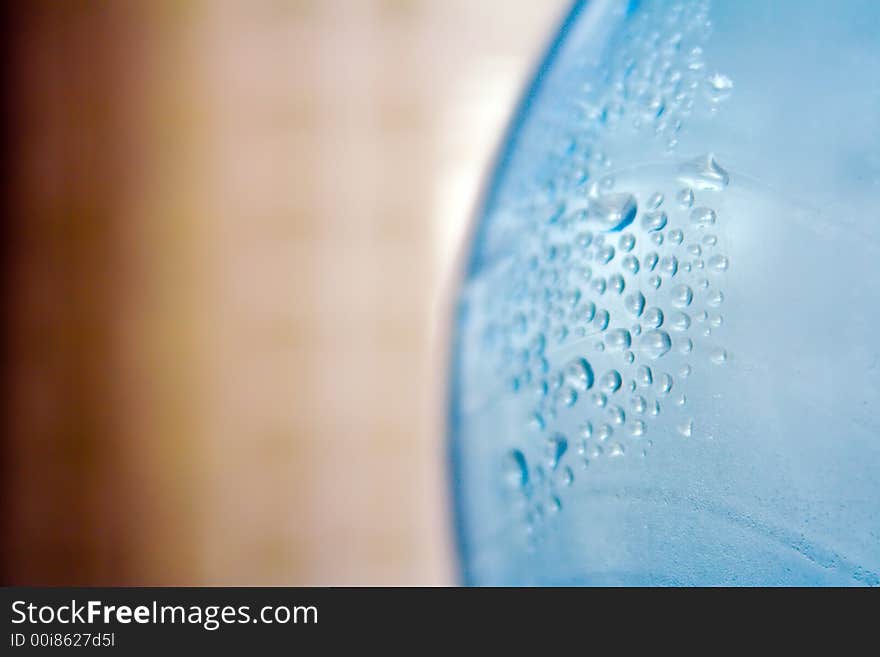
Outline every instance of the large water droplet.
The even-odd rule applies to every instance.
[[[638,258],[634,255],[628,255],[622,260],[621,265],[624,270],[634,275],[638,273],[640,266]]]
[[[610,393],[616,392],[622,386],[622,379],[620,374],[615,370],[610,370],[601,377],[599,383],[600,388]]]
[[[603,264],[607,264],[611,260],[612,260],[615,254],[615,250],[613,246],[609,245],[604,245],[597,250],[596,256],[597,260]]]
[[[655,210],[661,206],[663,202],[664,198],[663,194],[660,192],[655,192],[648,198],[647,203],[647,207],[652,210]]]
[[[645,298],[641,291],[637,291],[626,296],[624,303],[627,310],[632,314],[637,317],[641,316],[645,305]]]
[[[623,351],[629,348],[631,344],[631,336],[629,331],[625,329],[616,329],[608,332],[605,336],[605,342],[606,346],[609,351]]]
[[[671,347],[671,337],[663,330],[655,330],[644,332],[640,339],[640,347],[643,354],[650,358],[655,359],[660,357],[667,353]]]
[[[699,190],[718,191],[722,190],[728,185],[729,175],[715,160],[714,154],[709,153],[684,163],[680,166],[678,180],[691,187]]]
[[[637,203],[635,197],[630,193],[600,194],[591,198],[588,210],[588,218],[599,224],[602,230],[609,231],[619,231],[631,224],[637,214]]]
[[[664,315],[661,309],[656,307],[652,307],[645,311],[643,321],[650,328],[658,328],[664,323]]]
[[[702,227],[714,224],[717,217],[715,211],[710,208],[701,206],[693,209],[690,213],[689,218],[691,223],[697,226]]]
[[[664,256],[659,263],[659,268],[660,272],[672,277],[678,272],[678,259],[673,255],[669,256]]]
[[[655,211],[653,212],[648,212],[642,217],[641,224],[644,229],[650,232],[662,230],[667,225],[667,216],[665,212],[661,211]]]
[[[682,332],[687,331],[691,324],[691,319],[685,312],[676,311],[671,315],[667,326],[672,330]]]
[[[680,205],[685,208],[689,208],[693,206],[694,200],[694,194],[692,189],[688,188],[684,188],[679,191],[677,195],[677,199]]]
[[[574,358],[565,368],[565,380],[573,388],[584,391],[592,387],[594,382],[594,372],[589,362],[583,358]]]

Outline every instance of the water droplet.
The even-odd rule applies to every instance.
[[[658,328],[664,323],[664,314],[658,307],[651,307],[644,313],[643,322],[650,328]]]
[[[721,364],[725,363],[728,357],[726,350],[721,348],[717,348],[712,350],[710,354],[710,360],[715,364],[721,365]]]
[[[679,229],[674,229],[668,232],[668,238],[671,243],[678,245],[682,243],[684,237],[683,232]]]
[[[642,328],[640,324],[639,323],[635,323],[631,328],[631,333],[636,336],[640,335],[642,330]]]
[[[636,375],[636,379],[639,384],[644,387],[648,387],[652,385],[653,381],[653,374],[651,368],[643,365],[639,367]]]
[[[623,351],[629,348],[631,344],[631,336],[628,330],[624,329],[616,329],[608,332],[605,336],[605,342],[606,346],[609,351]]]
[[[625,455],[625,450],[624,446],[619,443],[615,443],[610,446],[608,455],[611,457],[617,457]]]
[[[621,294],[625,288],[625,282],[623,278],[620,274],[613,274],[608,277],[608,287],[617,294]]]
[[[714,314],[709,317],[709,322],[712,326],[717,328],[723,324],[723,316],[719,314]]]
[[[619,240],[618,245],[621,250],[625,252],[630,252],[634,247],[636,242],[635,238],[632,234],[628,233],[624,233]]]
[[[615,182],[614,176],[608,175],[602,178],[599,182],[599,184],[602,189],[607,191],[613,189]]]
[[[692,369],[690,365],[686,364],[680,368],[679,373],[680,377],[687,378],[692,373]]]
[[[625,308],[633,315],[637,317],[641,316],[645,305],[645,297],[641,291],[637,291],[628,295],[627,295],[624,301]]]
[[[594,279],[591,283],[592,289],[599,295],[604,294],[607,285],[604,278],[599,277]]]
[[[717,236],[713,234],[708,234],[703,237],[702,241],[705,246],[710,247],[717,245]]]
[[[545,453],[547,457],[547,466],[555,470],[566,451],[568,446],[568,441],[562,434],[558,433],[547,439]]]
[[[654,359],[661,357],[668,352],[671,347],[671,340],[668,334],[664,331],[655,329],[644,333],[640,338],[640,345],[642,353],[648,357]]]
[[[673,255],[669,256],[665,256],[660,260],[659,267],[660,271],[668,276],[673,277],[678,272],[678,259]]]
[[[594,372],[589,362],[583,358],[573,358],[565,368],[565,381],[573,388],[579,390],[587,390],[592,387],[594,380]]]
[[[659,192],[654,192],[648,199],[647,203],[647,207],[652,210],[655,210],[661,206],[663,202],[664,198],[663,194]]]
[[[621,264],[624,270],[634,275],[638,273],[640,266],[638,259],[635,255],[628,255],[623,259]]]
[[[602,310],[598,310],[595,315],[594,324],[600,331],[604,331],[608,327],[609,321],[609,313],[604,309]]]
[[[701,247],[697,244],[690,244],[687,248],[688,253],[696,257],[700,256],[702,252]]]
[[[621,375],[615,370],[610,370],[601,377],[599,381],[599,385],[601,389],[609,393],[614,393],[621,387],[622,383]]]
[[[687,419],[678,426],[678,429],[682,436],[687,437],[691,437],[693,433],[693,419]]]
[[[709,259],[708,264],[711,269],[717,272],[723,272],[727,270],[729,265],[729,261],[727,257],[722,255],[714,255]]]
[[[693,297],[693,290],[687,285],[681,284],[674,287],[671,291],[671,300],[674,306],[678,308],[685,308],[691,304]]]
[[[504,480],[511,486],[517,488],[522,488],[528,483],[529,475],[528,465],[525,457],[521,451],[517,449],[513,449],[506,455],[504,466]]]
[[[707,94],[711,102],[717,103],[728,98],[733,88],[733,81],[727,76],[716,72],[706,77],[706,84]]]
[[[683,188],[678,192],[677,196],[677,200],[680,205],[685,208],[689,208],[693,206],[694,200],[694,193],[692,189],[688,188]]]
[[[603,264],[606,264],[612,260],[615,254],[615,250],[613,246],[609,245],[605,245],[600,247],[596,254],[597,260]]]
[[[630,401],[630,404],[634,412],[640,414],[644,413],[647,407],[647,402],[643,396],[638,395],[633,397]]]
[[[626,351],[624,355],[625,362],[630,363],[630,364],[634,362],[635,357],[632,351]]]
[[[572,320],[579,322],[588,323],[592,321],[596,313],[596,305],[591,301],[587,301],[579,306],[572,314]]]
[[[664,241],[664,237],[662,232],[656,232],[651,234],[651,240],[658,246],[662,245],[663,241]]]
[[[666,373],[660,374],[659,380],[660,392],[663,394],[667,394],[671,391],[673,384],[673,380],[671,376]]]
[[[714,290],[709,293],[707,300],[708,304],[713,307],[717,307],[721,305],[724,299],[724,296],[721,290]]]
[[[678,398],[676,401],[677,405],[682,407],[686,405],[687,401],[687,397],[683,392]]]
[[[629,433],[634,437],[640,437],[644,435],[646,431],[646,425],[644,421],[640,420],[634,420],[629,423],[628,428]]]
[[[555,340],[560,343],[564,341],[568,334],[568,330],[566,326],[562,325],[557,328],[554,332]]]
[[[642,227],[646,230],[650,232],[662,230],[667,225],[667,216],[665,212],[661,211],[652,211],[654,212],[649,212],[643,215],[641,222]]]
[[[637,212],[637,203],[635,198],[632,194],[624,193],[598,195],[591,197],[588,209],[588,218],[598,223],[603,231],[620,231],[633,221]]]
[[[586,248],[590,246],[593,240],[593,234],[589,231],[586,231],[579,233],[576,239],[576,243],[581,247]]]
[[[671,330],[682,332],[686,331],[691,326],[691,319],[685,312],[675,311],[670,317],[668,325]]]
[[[572,484],[574,479],[574,475],[573,470],[567,466],[562,469],[560,474],[559,481],[560,485],[564,487],[568,487]]]
[[[714,210],[708,207],[700,206],[692,210],[689,217],[691,223],[699,227],[703,227],[713,225],[716,221],[717,216]]]
[[[683,183],[698,190],[721,191],[728,185],[729,175],[715,160],[714,154],[709,153],[680,165],[678,180]]]
[[[649,286],[656,289],[660,287],[662,280],[659,275],[653,275],[649,277],[648,282]]]
[[[603,442],[605,441],[613,435],[613,428],[608,424],[603,424],[598,427],[596,434],[596,439]]]
[[[690,354],[693,350],[693,341],[689,338],[685,338],[679,345],[679,349],[680,353],[685,354]]]
[[[533,413],[531,419],[531,423],[532,427],[540,431],[544,429],[546,425],[545,419],[540,412]]]
[[[568,387],[563,394],[562,400],[565,406],[569,407],[573,406],[576,402],[578,397],[577,392],[574,388]]]
[[[623,409],[619,406],[613,406],[608,409],[608,417],[612,424],[621,425],[625,422],[625,413]]]
[[[656,266],[658,262],[659,258],[656,252],[651,252],[644,256],[643,263],[644,266],[647,271],[653,271]]]

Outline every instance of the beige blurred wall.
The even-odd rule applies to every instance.
[[[96,20],[88,3],[79,6],[80,29],[117,35],[106,55],[129,65],[125,98],[114,111],[133,138],[122,173],[105,162],[106,180],[134,181],[120,192],[122,201],[100,215],[107,226],[120,226],[121,267],[101,273],[102,280],[122,271],[110,340],[93,335],[77,346],[116,355],[105,385],[119,384],[127,393],[112,406],[125,429],[102,429],[113,450],[88,473],[100,473],[102,491],[125,490],[114,524],[130,564],[115,579],[154,584],[443,584],[454,581],[442,429],[446,315],[455,261],[483,174],[522,84],[568,3],[488,0],[214,0],[210,2],[119,3],[127,32]],[[21,442],[22,464],[38,460],[40,452]]]

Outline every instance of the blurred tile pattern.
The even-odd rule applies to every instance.
[[[520,89],[567,2],[504,2],[500,0],[217,0],[205,3],[124,3],[137,33],[126,36],[143,57],[133,85],[140,105],[125,108],[126,128],[139,134],[123,205],[107,214],[124,228],[125,310],[114,333],[129,394],[127,431],[104,434],[126,437],[122,455],[131,497],[139,500],[126,550],[138,560],[126,580],[154,583],[263,584],[445,584],[454,580],[449,530],[441,408],[445,362],[445,312],[454,276],[454,263],[485,169]]]

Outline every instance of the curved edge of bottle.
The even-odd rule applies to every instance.
[[[452,312],[447,314],[452,328],[449,345],[451,364],[448,373],[446,396],[443,406],[446,410],[447,486],[451,501],[449,511],[452,515],[453,568],[457,576],[457,584],[472,586],[478,584],[469,567],[469,547],[464,528],[463,503],[460,486],[456,479],[461,454],[456,429],[460,420],[455,402],[459,395],[459,337],[456,329],[459,323],[460,301],[458,294],[462,283],[473,273],[475,262],[475,247],[484,228],[482,219],[490,212],[496,200],[498,189],[505,174],[527,116],[565,42],[583,10],[590,4],[589,0],[574,0],[531,75],[502,134],[481,189],[474,213],[469,223],[470,229],[460,247],[462,266],[457,267],[455,290],[451,300]]]

